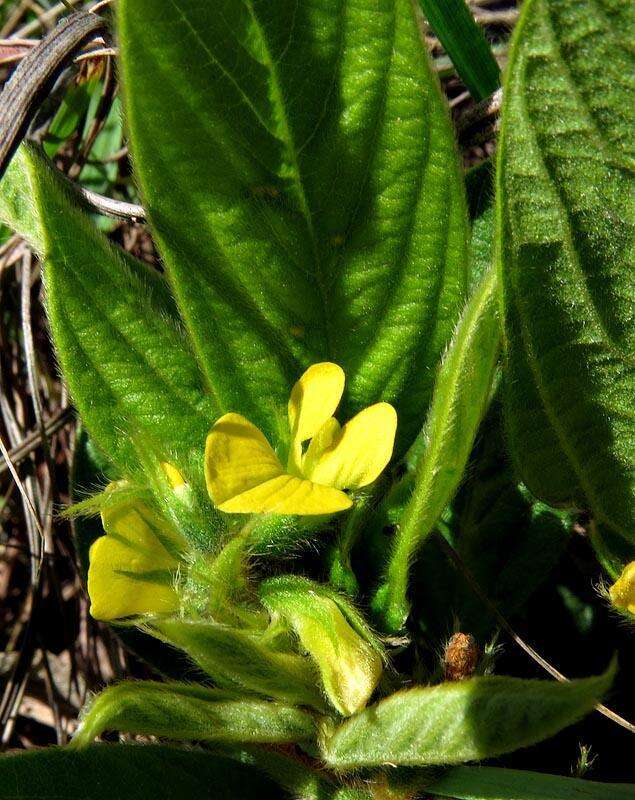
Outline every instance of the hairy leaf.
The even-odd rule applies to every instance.
[[[290,386],[309,363],[327,359],[340,363],[349,377],[343,417],[383,398],[398,406],[401,445],[411,442],[429,400],[434,367],[455,325],[465,292],[467,223],[462,184],[447,111],[426,57],[410,0],[319,0],[313,3],[221,0],[212,6],[192,0],[122,0],[118,9],[127,113],[134,159],[150,219],[198,355],[220,407],[244,413],[270,435],[275,432],[270,405],[286,403]]]
[[[73,746],[77,748],[87,747],[102,732],[109,730],[160,736],[176,740],[199,740],[229,743],[294,743],[310,739],[315,735],[314,724],[310,715],[300,710],[279,703],[239,698],[224,691],[187,684],[169,683],[163,684],[146,681],[130,681],[114,685],[106,689],[95,698],[84,717],[80,728],[73,739]]]
[[[631,43],[635,34],[635,5],[613,0],[527,0],[515,35],[506,84],[497,173],[497,218],[505,317],[507,425],[512,453],[525,482],[534,494],[554,505],[590,509],[601,524],[635,543],[634,491],[635,425],[633,362],[635,307],[632,277],[634,212],[632,133],[635,113],[635,95],[630,77],[635,69]]]
[[[157,295],[155,279],[144,280],[142,268],[136,269],[89,223],[52,170],[32,152],[22,152],[18,166],[34,205],[44,259],[48,314],[60,364],[74,400],[90,433],[115,465],[126,474],[138,460],[132,439],[139,436],[159,457],[177,464],[188,475],[192,460],[200,473],[205,436],[217,412],[211,399],[206,395],[195,359],[175,322],[167,315],[162,295]]]
[[[635,789],[632,785],[603,783],[553,775],[493,767],[456,767],[451,769],[439,780],[431,784],[428,789],[433,795],[455,798],[459,800],[632,800],[635,796]]]
[[[459,485],[469,456],[477,429],[488,403],[499,351],[500,337],[498,314],[498,281],[495,269],[490,267],[467,305],[439,371],[422,442],[425,451],[419,456],[412,495],[400,518],[384,581],[375,596],[373,607],[386,631],[398,631],[404,626],[409,611],[407,596],[409,569],[417,550],[431,533],[437,521]]]
[[[215,684],[234,690],[252,692],[295,704],[312,706],[323,710],[325,706],[311,663],[305,658],[296,654],[277,652],[263,642],[260,635],[212,623],[174,620],[156,620],[153,626],[171,643],[187,652],[194,661],[213,679]]]
[[[495,218],[494,189],[494,166],[490,159],[468,170],[465,177],[469,214],[472,225],[469,250],[471,291],[476,287],[494,260]]]
[[[80,752],[54,747],[0,756],[0,798],[8,800],[41,800],[45,798],[80,798],[84,800],[103,800],[110,797],[119,800],[191,800],[198,798],[215,800],[279,800],[289,797],[283,790],[252,767],[204,752],[157,745],[97,745]]]
[[[21,146],[13,157],[0,183],[0,218],[16,233],[25,239],[30,246],[41,258],[44,254],[45,246],[44,227],[45,223],[44,208],[35,200],[32,171],[41,169],[38,165],[40,161],[35,150],[30,147]],[[157,307],[158,313],[165,314],[174,318],[178,317],[174,300],[166,281],[160,273],[123,251],[117,251],[132,273],[136,275],[149,291],[149,298]],[[77,196],[70,197],[69,188],[62,176],[51,170],[46,191],[55,198],[55,203],[61,207],[76,203]]]
[[[610,686],[615,672],[614,666],[601,676],[561,683],[501,677],[486,677],[405,690],[391,696],[343,723],[323,745],[325,761],[331,766],[342,770],[365,766],[392,764],[408,766],[450,764],[492,757],[533,744],[551,736],[589,712]]]

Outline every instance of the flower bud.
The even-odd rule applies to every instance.
[[[343,612],[341,598],[337,601],[318,585],[297,577],[286,576],[265,582],[261,589],[261,597],[264,604],[272,614],[278,615],[288,622],[298,637],[302,646],[312,658],[318,668],[327,697],[340,714],[349,716],[363,709],[376,687],[382,672],[382,659],[377,646],[369,637],[365,637],[363,629],[358,625],[353,626]]]

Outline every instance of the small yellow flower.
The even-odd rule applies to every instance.
[[[102,511],[102,523],[107,535],[101,537],[92,544],[89,554],[88,591],[91,602],[90,613],[96,619],[111,620],[151,613],[168,613],[178,609],[178,598],[173,585],[175,575],[180,563],[179,554],[186,544],[173,530],[142,501],[128,498],[114,507]]]
[[[635,614],[635,561],[631,561],[623,570],[619,578],[609,589],[609,595],[613,605],[626,610],[632,614]]]
[[[293,387],[288,405],[288,416],[291,433],[291,444],[286,470],[260,430],[239,414],[229,412],[218,420],[207,438],[205,456],[205,476],[210,497],[220,510],[230,513],[271,513],[309,515],[334,513],[349,508],[353,502],[343,490],[363,487],[375,480],[386,466],[392,454],[397,421],[396,412],[390,404],[382,402],[364,409],[342,427],[333,416],[342,396],[345,378],[343,370],[337,365],[329,362],[311,365]]]

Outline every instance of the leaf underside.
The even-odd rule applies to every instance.
[[[492,757],[527,746],[553,735],[589,712],[610,686],[615,671],[612,667],[602,676],[561,683],[501,677],[474,678],[458,683],[448,682],[426,688],[420,687],[398,692],[343,723],[324,745],[324,758],[330,766],[341,769],[388,764],[415,766],[458,763]]]
[[[194,684],[141,681],[127,681],[108,687],[96,697],[83,717],[81,726],[73,740],[73,747],[83,748],[91,744],[96,737],[106,730],[114,730],[161,736],[172,740],[195,741],[209,741],[225,743],[293,743],[312,739],[316,731],[312,717],[298,708],[283,704],[250,698],[240,699],[234,694]]]

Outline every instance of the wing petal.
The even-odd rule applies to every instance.
[[[398,415],[389,403],[378,403],[363,410],[346,424],[332,446],[324,450],[314,462],[306,465],[305,474],[312,481],[341,489],[348,488],[360,488],[374,481],[387,465],[392,455]]]

